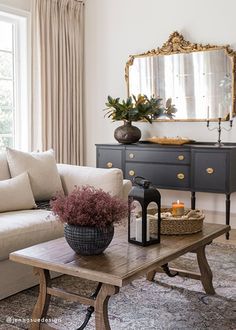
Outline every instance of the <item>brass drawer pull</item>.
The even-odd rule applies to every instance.
[[[112,162],[109,162],[106,164],[108,168],[112,168],[113,165]]]
[[[133,153],[130,153],[129,156],[130,159],[133,159],[135,157]]]
[[[185,177],[186,176],[182,173],[178,173],[177,176],[178,179],[183,180]]]
[[[178,160],[184,160],[185,159],[184,155],[179,155],[178,158]]]
[[[130,170],[129,173],[130,176],[134,176],[135,174],[134,170]]]
[[[213,174],[214,173],[214,169],[210,167],[206,169],[206,172],[209,174]]]

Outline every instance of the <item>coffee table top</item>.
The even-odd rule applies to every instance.
[[[38,244],[28,248],[10,253],[10,260],[36,267],[46,269],[95,281],[97,281],[121,287],[131,281],[135,277],[153,270],[159,265],[162,265],[188,252],[194,251],[197,248],[210,242],[215,238],[229,231],[231,227],[226,225],[212,224],[204,224],[202,232],[188,235],[170,236],[161,235],[161,243],[145,247],[140,246],[128,243],[126,229],[120,227],[115,229],[115,235],[109,247],[105,250],[103,254],[96,256],[81,256],[75,253],[69,246],[63,237],[58,239]]]

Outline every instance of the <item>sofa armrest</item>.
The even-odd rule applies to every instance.
[[[130,180],[124,179],[123,182],[123,198],[126,200],[128,200],[128,195],[130,191],[132,188],[132,184]]]
[[[65,194],[69,193],[74,189],[75,185],[79,186],[88,185],[94,186],[94,187],[103,189],[104,191],[109,192],[114,196],[124,197],[123,186],[123,174],[121,170],[116,168],[110,169],[105,169],[92,167],[80,166],[64,164],[56,164],[62,181],[62,184]]]

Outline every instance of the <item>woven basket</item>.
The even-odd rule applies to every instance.
[[[83,255],[96,255],[100,254],[107,248],[111,241],[114,235],[114,229],[113,225],[102,228],[79,226],[65,224],[64,229],[64,235],[67,242],[72,249],[77,253]]]
[[[194,210],[186,209],[183,217],[175,217],[171,216],[166,218],[162,216],[161,225],[161,234],[168,235],[174,235],[191,234],[199,232],[202,230],[203,222],[203,221],[205,217],[202,211],[198,210]],[[156,228],[157,224],[155,219],[150,219],[150,232],[156,232]],[[152,209],[148,209],[148,214],[153,215],[155,214],[156,210]],[[161,209],[162,213],[165,212],[171,212],[171,209]]]

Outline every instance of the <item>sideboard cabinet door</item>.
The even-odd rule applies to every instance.
[[[192,188],[194,191],[219,192],[224,192],[228,191],[229,179],[229,161],[227,152],[216,150],[218,151],[200,150],[193,150],[192,153]]]

